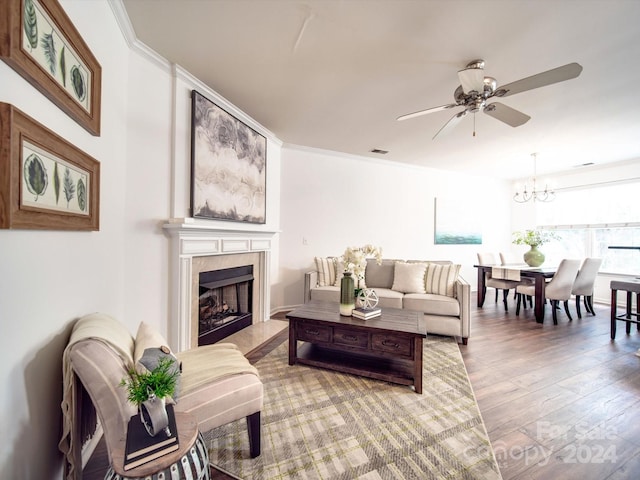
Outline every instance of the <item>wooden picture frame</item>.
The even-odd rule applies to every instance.
[[[100,136],[101,102],[101,67],[60,5],[57,0],[6,0],[0,10],[0,57],[30,83],[90,133],[96,136]]]
[[[95,231],[99,229],[100,163],[10,104],[0,102],[0,228],[9,229],[82,230]]]
[[[266,179],[267,143],[266,138],[193,89],[192,95],[191,168],[191,211],[193,217],[200,218],[262,224],[266,224]]]

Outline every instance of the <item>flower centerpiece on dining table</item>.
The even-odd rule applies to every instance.
[[[367,258],[373,257],[379,265],[382,263],[382,249],[369,244],[359,247],[347,247],[340,259],[343,265],[343,277],[340,284],[341,288],[340,315],[350,316],[352,311],[355,307],[355,299],[364,293],[360,285],[363,280],[367,263]]]
[[[540,246],[551,241],[559,238],[554,232],[535,229],[529,229],[529,230],[513,232],[512,239],[512,243],[518,245],[527,245],[531,248],[526,252],[525,252],[523,257],[526,264],[532,267],[539,267],[544,263],[545,257],[543,253],[537,248]]]

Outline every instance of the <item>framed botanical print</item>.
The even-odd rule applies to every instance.
[[[99,230],[100,166],[99,162],[25,114],[10,104],[0,103],[0,190],[0,228],[11,229],[86,230]]]
[[[7,0],[2,2],[0,13],[0,57],[36,88],[89,132],[96,136],[100,136],[101,102],[101,67],[60,5],[57,0]]]

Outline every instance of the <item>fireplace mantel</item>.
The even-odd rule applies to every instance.
[[[253,292],[258,296],[257,311],[253,312],[254,322],[262,322],[268,319],[270,308],[270,260],[273,237],[278,232],[254,229],[236,228],[236,223],[230,224],[228,228],[205,223],[191,219],[172,219],[162,227],[171,236],[171,264],[170,279],[171,319],[169,323],[169,341],[173,349],[180,351],[197,346],[197,318],[193,318],[193,306],[197,299],[192,297],[193,285],[193,274],[203,257],[251,254],[259,254],[256,261],[259,271],[258,287]]]

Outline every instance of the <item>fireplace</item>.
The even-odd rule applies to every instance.
[[[253,265],[246,265],[237,267],[201,272],[199,274],[198,323],[198,346],[212,344],[252,324],[253,270]]]
[[[168,339],[170,345],[176,352],[198,347],[199,327],[199,315],[200,273],[246,266],[252,266],[252,296],[248,309],[251,313],[251,325],[269,320],[271,254],[273,238],[276,232],[268,231],[249,231],[209,226],[208,222],[200,222],[190,219],[175,219],[163,226],[171,238],[170,304],[171,318],[169,322]]]

